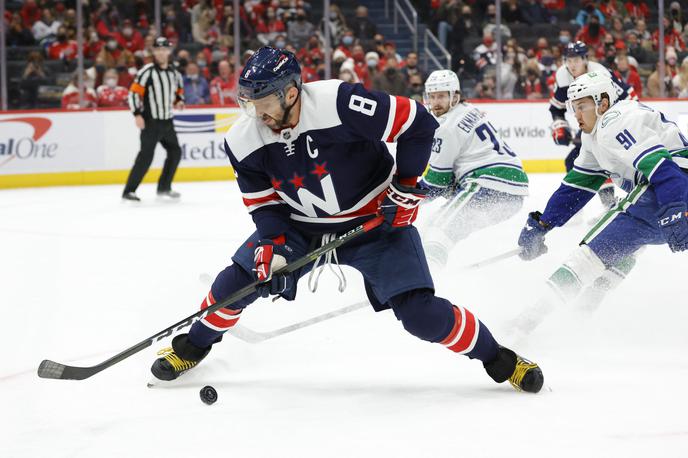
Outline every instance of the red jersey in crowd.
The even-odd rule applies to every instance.
[[[627,84],[633,87],[634,91],[638,98],[642,98],[642,82],[638,72],[633,66],[629,66],[629,69],[625,78],[618,70],[614,71],[615,76]]]
[[[79,107],[79,93],[77,88],[71,85],[66,88],[61,100],[61,107],[64,109],[78,109],[83,107]],[[85,88],[83,100],[84,100],[84,104],[83,108],[94,108],[97,106],[97,98],[94,90],[90,88]]]
[[[65,60],[74,60],[77,56],[78,50],[78,46],[76,41],[72,40],[67,40],[63,42],[57,41],[53,42],[48,49],[48,58],[52,60],[64,59]]]
[[[120,32],[116,32],[114,36],[116,40],[122,48],[126,49],[133,53],[139,50],[144,50],[144,42],[143,38],[139,32],[135,30],[130,37],[126,38],[124,34]]]
[[[236,86],[236,80],[233,75],[226,81],[219,76],[217,76],[211,81],[209,90],[212,104],[224,106],[229,105],[236,105],[236,100],[237,89]]]
[[[128,107],[128,90],[126,87],[118,86],[111,87],[105,84],[103,84],[97,88],[96,92],[97,98],[97,103],[98,107]]]
[[[666,47],[674,47],[677,52],[685,50],[686,46],[684,41],[679,33],[672,27],[665,30],[664,41]],[[659,49],[659,31],[657,30],[652,34],[652,38],[654,49]]]
[[[524,91],[526,98],[530,99],[533,94],[537,95],[543,99],[545,95],[543,88],[542,82],[540,78],[538,78],[532,81],[530,79],[526,78],[524,82]]]
[[[625,3],[626,10],[631,17],[634,21],[640,19],[647,19],[649,12],[649,8],[647,4],[643,1],[635,2],[630,1]]]

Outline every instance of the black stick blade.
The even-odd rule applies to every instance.
[[[64,373],[65,365],[48,360],[43,360],[40,364],[38,370],[38,375],[40,378],[57,379],[62,379]]]
[[[49,360],[43,360],[39,366],[38,371],[39,378],[54,379],[83,380],[99,372],[108,366],[99,365],[91,367],[81,367],[69,366]]]

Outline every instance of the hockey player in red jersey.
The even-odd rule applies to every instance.
[[[292,301],[296,296],[298,278],[317,271],[312,264],[291,274],[276,273],[282,267],[305,254],[314,246],[326,243],[335,234],[344,233],[377,215],[384,217],[383,226],[350,241],[322,260],[319,268],[343,263],[361,272],[368,297],[375,311],[391,309],[406,331],[420,339],[445,346],[452,351],[481,361],[488,375],[498,383],[508,380],[518,391],[539,392],[544,380],[540,367],[497,343],[485,324],[465,308],[436,295],[417,229],[412,224],[426,192],[416,185],[428,162],[437,121],[420,104],[407,98],[368,91],[361,85],[332,80],[302,84],[299,64],[291,52],[267,47],[258,50],[242,70],[239,85],[239,99],[244,112],[225,137],[225,149],[236,173],[243,199],[257,229],[237,250],[230,265],[218,274],[201,306],[205,308],[257,280],[262,282],[254,293],[194,323],[189,333],[176,336],[170,348],[163,349],[150,370],[159,380],[172,380],[194,367],[208,355],[213,345],[240,319],[243,309],[260,297],[276,295]],[[387,149],[385,142],[397,142],[396,162]],[[340,271],[340,290],[346,284]]]

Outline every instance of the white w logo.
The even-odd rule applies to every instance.
[[[314,208],[317,207],[329,215],[334,215],[341,211],[330,174],[320,180],[323,191],[324,198],[320,198],[304,188],[298,189],[297,193],[300,203],[290,198],[284,193],[279,193],[283,200],[290,206],[300,211],[307,216],[316,218],[318,216]]]

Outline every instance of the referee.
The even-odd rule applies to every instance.
[[[173,123],[172,107],[182,110],[184,106],[183,83],[181,75],[169,62],[171,47],[166,37],[159,37],[154,41],[153,48],[154,62],[143,66],[137,74],[130,88],[129,97],[129,106],[135,117],[136,126],[141,130],[140,137],[141,147],[129,176],[122,196],[124,201],[140,202],[140,198],[136,195],[136,190],[152,163],[155,147],[159,141],[166,150],[167,155],[158,184],[157,194],[160,199],[178,200],[181,194],[171,189],[171,184],[181,158],[181,150]]]

